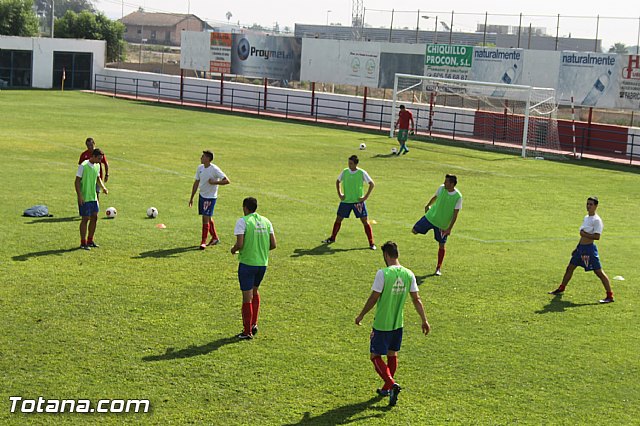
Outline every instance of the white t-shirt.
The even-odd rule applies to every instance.
[[[445,189],[444,184],[441,184],[437,189],[434,195],[436,197],[440,195]],[[462,206],[462,197],[461,195],[454,208],[456,210],[460,210]],[[454,188],[454,191],[448,192],[449,195],[454,195],[457,191],[459,194],[458,190]]]
[[[382,293],[384,286],[384,273],[381,268],[376,274],[372,287],[372,291],[379,292],[377,293]],[[419,290],[415,276],[412,273],[412,281],[410,285],[410,292],[418,292]],[[394,265],[390,267],[398,267]]]
[[[601,234],[603,230],[603,222],[601,218],[596,214],[592,216],[586,215],[580,228],[580,230],[583,230],[588,233],[593,234]]]
[[[244,235],[246,230],[246,222],[244,218],[244,217],[238,219],[235,225],[234,230],[234,235]],[[271,230],[270,234],[274,234],[274,229],[272,223],[271,225]],[[269,220],[267,219],[263,217],[263,219]]]
[[[357,167],[356,171],[351,171],[350,169],[346,169],[350,174],[354,174],[359,170],[361,170],[363,174],[363,181],[368,184],[372,182],[372,180],[366,171],[362,169],[358,168]],[[344,175],[345,170],[343,170],[338,177],[338,181],[342,182],[343,178],[343,173]]]
[[[195,180],[199,181],[199,187],[200,195],[204,198],[217,198],[218,190],[218,185],[213,185],[208,182],[209,179],[220,180],[226,176],[219,167],[213,164],[206,168],[201,163],[197,169],[195,176]]]

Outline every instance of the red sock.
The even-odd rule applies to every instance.
[[[443,260],[445,256],[445,248],[441,247],[438,251],[438,255],[437,268],[439,269],[441,267]]]
[[[213,219],[210,219],[209,224],[209,232],[211,235],[213,240],[217,240],[218,238],[215,226]]]
[[[372,229],[369,223],[365,223],[364,226],[365,233],[367,236],[370,245],[373,245],[374,243],[372,231]]]
[[[260,306],[260,297],[258,293],[253,294],[252,305],[252,319],[251,326],[257,325],[259,308]]]
[[[566,285],[561,284],[558,289],[562,291],[564,291],[566,287]]]
[[[85,240],[81,240],[81,245],[86,245],[87,243],[87,241]]]
[[[209,231],[209,223],[207,223],[202,225],[202,240],[201,244],[205,244],[206,243],[206,239]]]
[[[607,292],[607,298],[612,298],[613,300],[613,292]]]
[[[397,369],[398,361],[397,356],[387,356],[387,362],[389,370],[391,377],[394,377]]]
[[[93,242],[93,238],[91,237],[87,239],[87,244],[91,244]]]
[[[382,389],[384,390],[388,390],[392,388],[394,383],[395,383],[389,371],[389,369],[380,356],[377,356],[371,359],[373,363],[376,371],[385,383]]]
[[[341,222],[336,221],[333,226],[332,234],[330,238],[333,240],[335,240],[337,235],[339,231],[341,226]]]
[[[252,311],[252,302],[244,303],[242,305],[243,332],[243,334],[248,335],[252,334],[251,333]]]

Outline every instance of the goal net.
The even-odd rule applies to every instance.
[[[521,149],[522,157],[532,156],[539,157],[561,155],[556,114],[557,110],[555,90],[551,88],[539,88],[521,85],[450,79],[404,74],[395,74],[393,101],[389,136],[393,138],[394,126],[400,104],[404,104],[414,111],[414,120],[416,124],[416,131],[430,135],[486,142],[501,146]]]

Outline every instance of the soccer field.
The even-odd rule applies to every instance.
[[[123,100],[75,92],[5,91],[0,92],[0,372],[0,424],[444,424],[637,424],[640,413],[640,333],[639,329],[640,175],[637,169],[592,162],[559,162],[528,160],[495,151],[410,140],[410,154],[398,158],[389,154],[397,143],[384,135]],[[327,247],[319,242],[329,236],[338,204],[334,181],[353,153],[377,184],[367,204],[377,246],[391,239],[399,244],[401,263],[415,272],[432,330],[428,337],[421,335],[419,317],[407,301],[404,336],[396,379],[404,388],[393,410],[373,391],[382,385],[368,357],[371,312],[359,328],[353,322],[367,298],[377,269],[384,267],[381,251],[370,251],[359,219],[344,220],[337,242]],[[252,342],[233,339],[241,329],[241,295],[237,281],[237,257],[230,255],[235,221],[242,215],[241,200],[249,195],[258,198],[258,212],[272,220],[278,241],[261,289],[260,333]],[[101,248],[80,251],[74,178],[80,154],[89,135],[106,154],[110,164],[109,195],[102,195],[96,238]],[[596,302],[606,295],[596,275],[577,270],[563,297],[554,298],[545,293],[557,287],[578,238],[587,196],[597,195],[605,230],[598,245],[604,268],[612,281],[616,302],[603,306]],[[441,278],[433,276],[438,248],[432,236],[412,236],[411,229],[446,173],[455,173],[465,202],[449,241]],[[222,243],[199,252],[201,222],[196,209],[187,207],[193,179],[203,148],[215,151],[215,162],[228,176],[232,184],[220,188],[214,217]],[[11,413],[11,395],[29,399],[149,399],[150,413],[108,414]],[[23,209],[46,203],[54,218],[21,218]],[[116,206],[118,218],[104,220],[104,209]],[[145,212],[152,205],[160,211],[157,219],[147,219]]]

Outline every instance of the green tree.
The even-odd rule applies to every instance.
[[[33,0],[0,0],[0,35],[17,36],[31,37],[38,34],[38,20],[33,8]]]
[[[64,16],[68,10],[70,10],[76,13],[80,13],[84,11],[95,13],[96,10],[91,0],[53,0],[55,17],[60,18]],[[36,10],[40,16],[50,17],[51,13],[52,0],[35,0]]]
[[[111,62],[119,59],[123,59],[124,49],[124,43],[123,39],[124,29],[124,25],[117,21],[112,21],[99,11],[96,15],[85,10],[79,14],[69,10],[62,18],[56,20],[55,25],[55,37],[62,38],[71,38],[101,40],[107,41],[107,61]]]
[[[627,47],[624,43],[618,42],[609,48],[609,53],[625,54],[628,54],[629,52]]]

